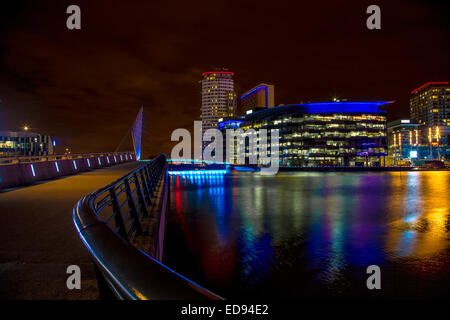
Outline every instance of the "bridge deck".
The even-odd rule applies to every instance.
[[[72,209],[77,201],[87,194],[103,186],[124,175],[140,164],[133,162],[62,178],[0,193],[0,232],[2,241],[0,243],[0,299],[98,299],[98,290],[93,267],[87,252],[76,234],[72,220]],[[82,279],[81,290],[68,290],[66,286],[66,269],[71,264],[80,265]]]

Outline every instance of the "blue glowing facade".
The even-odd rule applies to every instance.
[[[227,120],[218,123],[218,129],[221,130],[225,128],[229,128],[236,129],[240,127],[242,123],[246,122],[242,120]]]
[[[348,114],[357,113],[367,114],[374,113],[387,112],[378,107],[387,104],[391,102],[382,102],[327,102],[309,103],[300,105],[306,107],[306,113],[316,114],[321,113],[327,114],[328,113],[339,114],[350,113]]]
[[[345,114],[343,113],[354,114],[358,113],[365,114],[372,114],[385,113],[387,112],[379,107],[391,103],[390,101],[380,101],[358,102],[350,102],[346,101],[344,102],[323,102],[299,104],[282,105],[269,109],[255,111],[248,117],[253,117],[257,114],[272,113],[287,113],[310,114]]]

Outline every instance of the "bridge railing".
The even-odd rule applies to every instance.
[[[169,191],[166,159],[165,155],[161,155],[151,161],[147,162],[116,181],[86,196],[78,202],[74,209],[73,219],[79,235],[95,263],[99,276],[99,285],[100,289],[107,286],[117,299],[220,299],[222,298],[173,271],[162,263],[162,233],[165,227],[165,219],[168,208],[168,195]],[[152,257],[133,246],[131,242],[136,236],[143,233],[141,221],[144,217],[148,217],[151,212],[157,215],[157,236],[153,239],[159,239]],[[155,205],[158,210],[149,210]],[[162,191],[158,192],[157,188],[159,184]]]
[[[31,163],[36,162],[51,161],[73,159],[86,158],[93,157],[116,156],[129,156],[132,152],[105,152],[101,153],[91,153],[69,154],[50,155],[34,156],[24,156],[4,157],[0,157],[0,165],[5,165],[19,163]]]
[[[108,167],[137,160],[132,152],[112,152],[110,153],[95,153],[68,155],[59,155],[31,157],[7,158],[0,158],[0,189],[5,189],[28,185],[39,181],[43,181],[80,173],[92,170]]]

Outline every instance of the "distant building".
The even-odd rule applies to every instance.
[[[389,102],[320,102],[312,103],[278,106],[249,113],[237,119],[225,119],[219,124],[219,128],[225,132],[229,129],[241,128],[245,130],[254,129],[279,129],[279,146],[280,166],[284,167],[299,166],[322,166],[326,165],[341,166],[375,166],[384,165],[383,161],[387,153],[386,111],[379,108]],[[248,148],[244,145],[234,149],[246,148],[246,155],[248,155]]]
[[[445,126],[450,126],[450,86],[449,82],[429,82],[416,89],[411,92],[410,101],[410,114],[412,119],[414,119],[428,127]]]
[[[202,98],[201,107],[201,116],[203,131],[204,131],[210,128],[216,128],[219,119],[225,117],[233,117],[236,113],[236,109],[237,103],[236,98],[236,94],[234,90],[233,72],[225,71],[213,71],[209,72],[202,73],[203,78],[201,81],[201,94]]]
[[[387,123],[388,141],[388,155],[392,160],[392,164],[398,164],[398,162],[406,160],[411,161],[415,159],[426,158],[423,151],[424,141],[420,130],[424,125],[409,119],[400,119]]]
[[[274,95],[274,86],[267,84],[260,84],[255,87],[244,93],[241,97],[241,103],[244,113],[250,110],[257,108],[271,108],[275,106]]]
[[[450,82],[429,82],[412,91],[410,97],[410,113],[411,119],[415,119],[419,123],[425,125],[421,128],[420,133],[428,143],[429,154],[427,159],[435,159],[450,158],[449,136],[450,136]]]
[[[0,157],[30,156],[52,155],[54,151],[53,152],[54,143],[49,135],[41,135],[36,133],[28,132],[22,132],[0,131]]]

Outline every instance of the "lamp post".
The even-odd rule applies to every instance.
[[[394,162],[394,166],[396,165],[396,161],[397,149],[396,136],[394,130],[393,133],[393,146],[394,146],[393,150]]]
[[[24,156],[26,156],[27,144],[27,132],[29,128],[26,124],[23,129],[24,129],[25,134],[24,135]]]
[[[436,130],[437,142],[438,158],[439,160],[441,159],[440,154],[440,148],[439,144],[440,140],[439,142],[440,135],[439,126],[436,126]]]
[[[427,128],[429,129],[428,132],[429,130],[428,134],[429,132],[429,137],[430,153],[430,160],[434,159],[433,158],[432,149],[432,129],[431,127]]]

